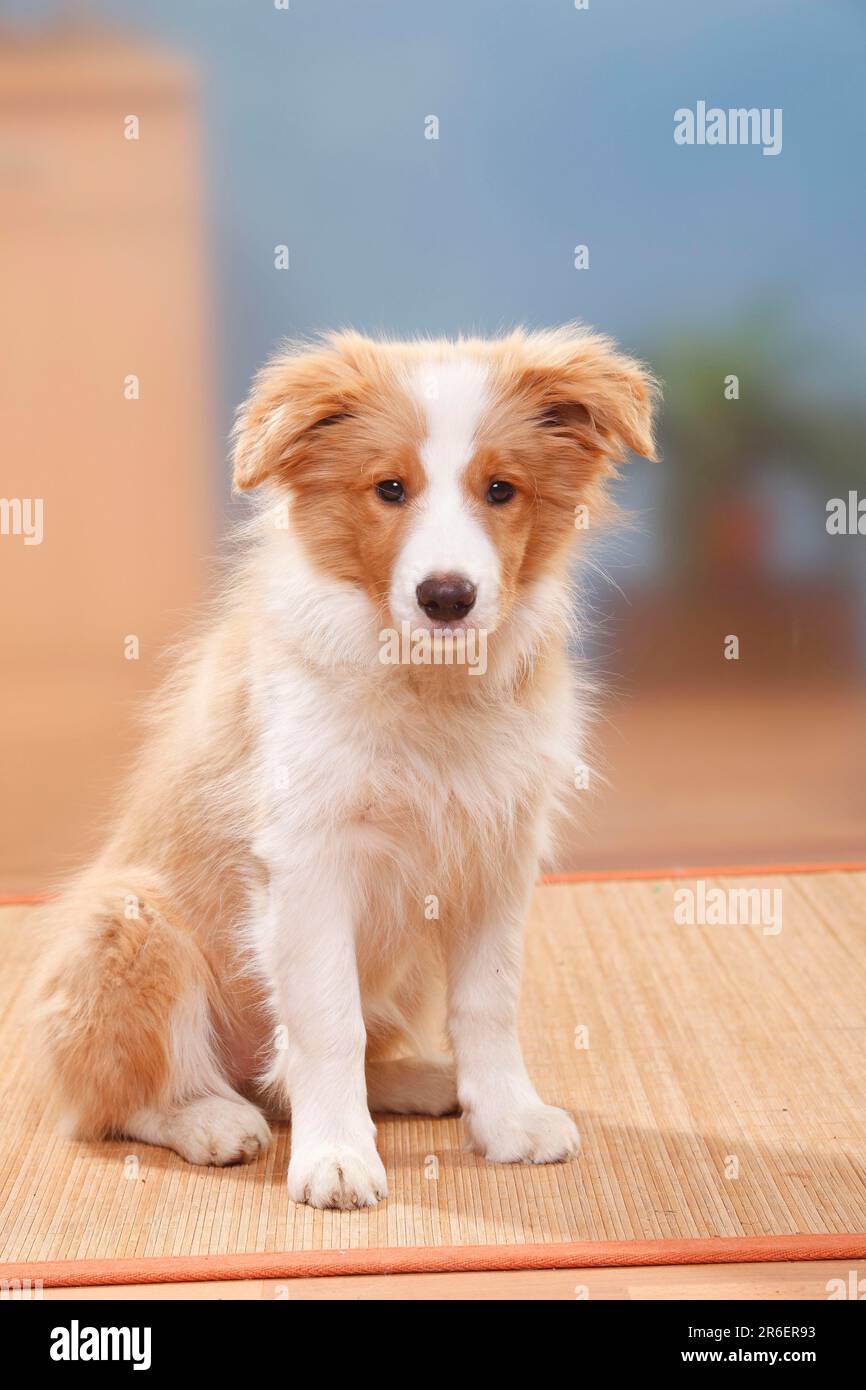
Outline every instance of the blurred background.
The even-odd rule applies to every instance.
[[[582,648],[607,690],[583,812],[561,848],[561,870],[866,860],[866,534],[828,532],[827,503],[866,498],[864,200],[866,12],[856,0],[736,0],[698,7],[689,0],[534,1],[276,0],[96,0],[88,8],[30,1],[0,5],[0,134],[3,462],[0,477],[0,658],[2,665],[0,892],[42,891],[96,843],[137,735],[139,706],[203,596],[232,515],[225,436],[253,371],[281,337],[348,325],[392,334],[478,332],[584,318],[647,359],[665,383],[661,465],[632,461],[618,490],[629,523],[592,552]],[[752,146],[677,146],[673,111],[707,105],[783,109],[783,148],[775,158]]]

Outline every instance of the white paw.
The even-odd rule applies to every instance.
[[[565,1161],[576,1153],[580,1146],[580,1136],[571,1116],[565,1110],[540,1104],[514,1112],[488,1117],[465,1115],[471,1150],[484,1154],[489,1161],[505,1163],[548,1163]]]
[[[316,1146],[293,1151],[288,1171],[288,1189],[291,1200],[306,1203],[314,1207],[348,1209],[372,1206],[387,1196],[387,1181],[384,1167],[376,1149],[364,1146],[363,1150],[339,1146]]]
[[[190,1164],[221,1166],[252,1162],[271,1142],[270,1130],[263,1116],[256,1107],[244,1101],[212,1096],[189,1102],[172,1120],[167,1140]]]

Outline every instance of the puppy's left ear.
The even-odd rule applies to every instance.
[[[660,386],[645,365],[617,351],[611,339],[576,328],[532,335],[524,344],[527,358],[525,385],[540,425],[561,439],[573,442],[587,461],[614,466],[629,449],[651,460],[658,458],[653,435],[653,413]]]
[[[357,401],[359,387],[358,376],[344,356],[333,347],[289,347],[270,360],[256,376],[249,398],[239,409],[233,431],[233,490],[248,491],[271,479],[291,485],[314,452],[316,442],[327,427],[351,412]]]

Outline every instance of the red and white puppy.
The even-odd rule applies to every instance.
[[[582,702],[564,655],[570,612],[568,573],[579,507],[600,520],[606,482],[627,448],[652,457],[652,381],[645,370],[598,335],[570,328],[491,340],[375,342],[350,332],[280,353],[261,373],[235,427],[235,486],[262,491],[212,622],[190,646],[154,710],[153,726],[108,845],[53,908],[42,993],[43,1035],[70,1133],[125,1136],[172,1148],[192,1163],[225,1164],[252,1159],[270,1140],[260,1103],[291,1108],[290,1195],[318,1207],[372,1205],[388,1192],[370,1109],[441,1114],[460,1106],[470,1145],[493,1161],[558,1162],[575,1152],[579,1137],[569,1114],[542,1103],[526,1071],[516,1031],[522,924],[553,810],[582,758]],[[446,1025],[454,1062],[437,1052]]]

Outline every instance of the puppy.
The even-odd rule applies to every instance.
[[[569,563],[576,541],[604,515],[604,487],[627,448],[652,458],[653,379],[602,336],[572,327],[491,340],[377,342],[349,332],[283,351],[260,373],[234,429],[234,484],[260,497],[211,622],[186,651],[152,713],[152,727],[105,850],[53,906],[41,987],[42,1036],[69,1134],[126,1137],[173,1149],[193,1164],[228,1164],[252,1160],[270,1141],[261,1105],[291,1110],[290,1196],[317,1207],[371,1206],[388,1193],[370,1110],[443,1114],[460,1107],[469,1145],[492,1161],[546,1163],[568,1159],[580,1142],[572,1118],[540,1100],[523,1061],[516,1028],[523,921],[553,815],[582,758],[584,710],[564,654],[570,616]],[[446,1027],[454,1062],[436,1052]]]

